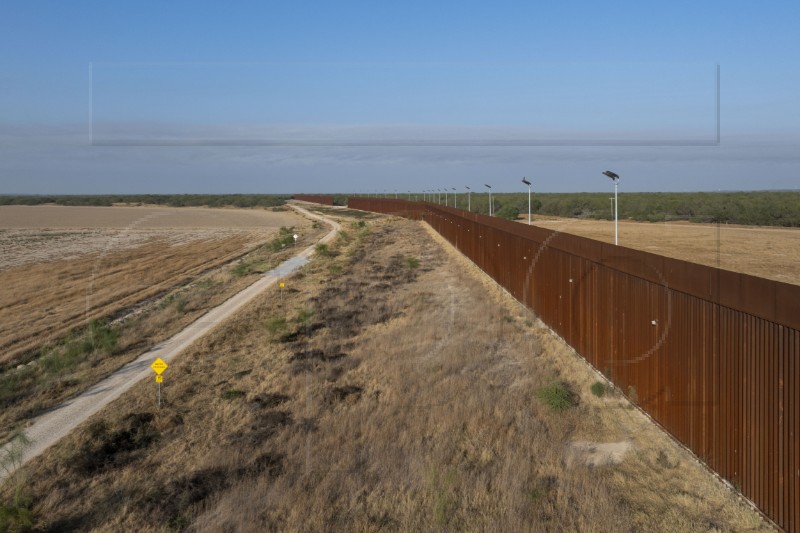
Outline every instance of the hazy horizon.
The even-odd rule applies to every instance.
[[[208,194],[375,193],[490,185],[498,192],[522,192],[521,177],[528,177],[536,192],[601,192],[613,189],[601,172],[609,168],[621,175],[620,192],[665,192],[791,190],[800,182],[800,71],[797,67],[800,38],[791,23],[800,16],[800,5],[762,6],[740,3],[727,4],[724,10],[690,2],[600,5],[588,3],[541,6],[512,3],[407,3],[400,5],[235,4],[143,3],[128,7],[96,2],[11,2],[5,12],[7,30],[0,35],[0,194]]]

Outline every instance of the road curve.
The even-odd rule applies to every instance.
[[[35,419],[24,432],[30,443],[21,449],[21,455],[13,465],[4,465],[6,469],[0,469],[0,482],[12,474],[14,470],[40,454],[144,378],[154,376],[150,366],[157,357],[170,362],[196,341],[207,334],[280,279],[307,264],[314,252],[313,245],[266,273],[255,282],[210,311],[169,339],[161,343],[74,398],[63,403]],[[333,239],[342,227],[333,220],[310,212],[296,205],[289,206],[307,216],[327,223],[332,229],[318,242],[326,243]],[[0,459],[8,457],[16,443],[12,441],[0,448]]]

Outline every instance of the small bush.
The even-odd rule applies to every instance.
[[[333,275],[337,275],[341,273],[342,271],[342,265],[334,263],[333,263],[328,266],[328,268],[329,272]]]
[[[338,234],[338,238],[341,243],[345,244],[349,243],[352,239],[351,235],[347,232],[343,230],[340,230]]]
[[[229,400],[236,399],[244,396],[246,392],[239,390],[232,389],[222,392],[222,399]]]
[[[421,261],[417,258],[412,256],[410,256],[406,258],[406,265],[407,265],[409,269],[413,270],[419,267]]]
[[[54,375],[60,375],[75,371],[80,365],[89,360],[90,356],[101,357],[115,354],[118,350],[118,332],[106,322],[101,320],[94,320],[87,329],[79,333],[73,333],[61,344],[47,350],[46,354],[41,360],[42,367],[47,374]]]
[[[601,398],[605,395],[606,391],[606,385],[600,381],[595,381],[591,386],[591,390],[592,394],[599,398]]]
[[[294,227],[281,227],[279,230],[278,236],[270,242],[267,246],[272,252],[278,252],[290,245],[294,243]]]
[[[273,338],[277,337],[283,334],[287,329],[287,320],[283,317],[273,317],[265,323],[265,327],[270,336]]]
[[[561,412],[578,405],[578,398],[572,390],[570,385],[564,381],[556,381],[547,385],[541,387],[537,392],[537,397],[552,409],[557,412]]]
[[[249,264],[243,261],[239,261],[236,265],[232,270],[232,274],[238,277],[242,277],[251,273]]]
[[[294,318],[294,322],[300,324],[304,324],[310,320],[314,313],[313,310],[305,309],[300,309],[297,313],[296,317]]]
[[[326,243],[318,243],[315,247],[315,253],[320,256],[324,257],[328,257],[332,254],[331,253]]]

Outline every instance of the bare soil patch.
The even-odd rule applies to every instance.
[[[289,279],[283,293],[266,294],[174,362],[165,374],[163,409],[155,406],[155,383],[144,382],[26,468],[29,482],[25,487],[41,529],[236,531],[338,530],[447,531],[484,530],[512,531],[549,530],[636,531],[767,530],[759,517],[617,394],[596,398],[588,390],[597,377],[567,346],[457,253],[411,221],[381,218],[360,226],[354,221],[329,252]],[[591,467],[580,461],[568,466],[564,451],[573,442],[632,442],[622,461]],[[537,397],[537,390],[555,380],[566,380],[581,400],[567,410],[555,413]],[[103,455],[100,464],[85,461],[86,456]],[[8,498],[12,489],[6,486],[0,496]]]
[[[4,288],[0,298],[0,364],[7,363],[22,354],[63,336],[72,329],[96,319],[109,316],[188,281],[199,274],[231,261],[269,240],[280,226],[302,224],[302,218],[286,213],[274,213],[264,210],[181,208],[23,206],[1,206],[0,214],[0,283]]]
[[[800,284],[800,228],[781,228],[691,223],[682,221],[667,221],[662,223],[619,221],[619,245],[706,265],[794,284]],[[533,223],[538,226],[607,242],[614,243],[614,221],[588,220],[535,216]]]

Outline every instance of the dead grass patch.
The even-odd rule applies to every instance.
[[[619,243],[624,246],[692,262],[794,284],[800,284],[800,229],[691,223],[683,221],[648,222],[619,221]],[[536,216],[535,225],[610,243],[614,242],[614,221],[586,220]]]

